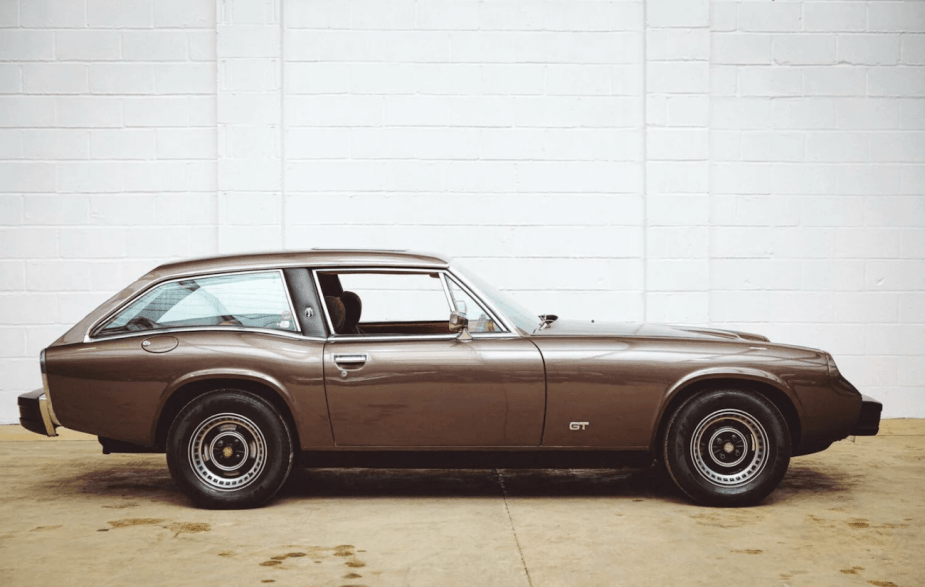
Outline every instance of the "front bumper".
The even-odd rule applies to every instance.
[[[860,415],[856,424],[850,435],[857,436],[872,436],[878,434],[883,404],[866,395],[862,395],[862,403]]]
[[[18,396],[18,403],[20,414],[20,424],[26,429],[33,432],[51,437],[57,436],[56,429],[60,424],[55,420],[45,393],[45,389],[38,389]]]

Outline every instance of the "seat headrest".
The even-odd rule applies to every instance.
[[[318,273],[319,284],[322,290],[322,295],[327,296],[334,296],[339,297],[344,291],[338,275],[333,273]]]
[[[344,304],[339,298],[332,296],[326,296],[324,297],[335,333],[340,333],[342,330],[346,316],[346,312]]]
[[[346,318],[343,327],[343,332],[349,334],[357,334],[356,328],[360,320],[362,309],[362,303],[360,297],[355,293],[351,291],[344,291],[340,297],[345,309]]]

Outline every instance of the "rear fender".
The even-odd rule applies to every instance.
[[[183,375],[172,382],[163,392],[160,398],[157,415],[152,424],[151,438],[156,438],[157,429],[165,407],[170,399],[177,391],[190,384],[202,381],[215,380],[244,380],[260,384],[270,389],[284,401],[290,413],[294,414],[294,401],[287,389],[278,379],[264,373],[249,369],[221,368],[199,370]]]

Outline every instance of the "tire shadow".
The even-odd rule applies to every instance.
[[[674,501],[681,501],[671,482],[654,468],[632,470],[588,469],[397,469],[295,469],[280,495],[295,498],[330,497],[496,497],[503,494],[508,497],[612,497],[659,498]]]

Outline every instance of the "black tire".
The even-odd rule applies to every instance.
[[[664,440],[663,461],[675,485],[694,501],[705,505],[726,507],[747,506],[761,501],[777,487],[787,471],[791,454],[791,438],[785,419],[774,404],[762,396],[738,390],[717,390],[694,396],[683,404],[670,418]]]
[[[194,399],[181,410],[168,432],[166,450],[168,467],[173,478],[183,493],[198,506],[213,509],[232,509],[256,507],[271,499],[284,484],[292,468],[294,451],[289,428],[284,419],[270,403],[256,395],[239,390],[224,389],[210,392]]]

